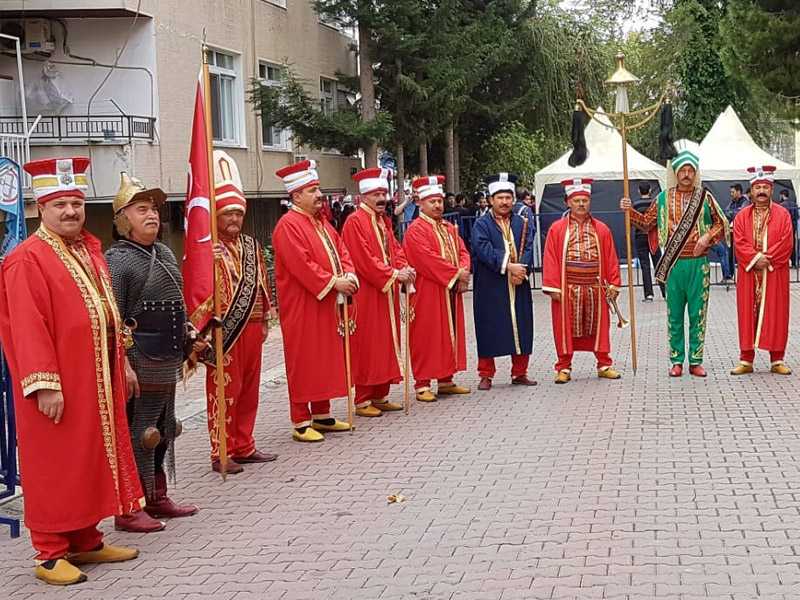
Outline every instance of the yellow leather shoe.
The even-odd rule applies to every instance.
[[[373,401],[372,406],[378,409],[383,412],[392,412],[405,410],[404,409],[403,405],[397,403],[386,401],[381,402]]]
[[[770,370],[771,373],[783,375],[790,375],[792,372],[791,368],[786,365],[783,361],[777,361],[772,364]]]
[[[439,385],[437,389],[437,395],[462,395],[471,393],[471,389],[466,387],[457,385],[453,383],[454,384]]]
[[[598,369],[597,374],[599,378],[602,378],[614,380],[622,378],[621,374],[610,366]]]
[[[56,560],[52,568],[46,568],[42,565],[51,561],[46,561],[42,564],[37,565],[35,569],[35,577],[50,585],[65,586],[83,582],[87,580],[86,574],[66,560],[62,558]]]
[[[730,374],[735,376],[740,375],[753,373],[754,371],[752,363],[740,361],[738,365],[732,369],[731,368]]]
[[[362,417],[378,417],[382,416],[381,410],[371,405],[365,405],[367,406],[356,408],[355,410],[355,414]]]
[[[292,436],[295,441],[302,442],[321,442],[325,440],[324,435],[315,430],[308,426],[303,433],[301,433],[295,429],[292,433]]]
[[[568,383],[571,379],[571,372],[566,369],[561,369],[556,375],[554,380],[556,384],[564,384]]]
[[[350,426],[347,422],[339,421],[338,419],[334,419],[334,424],[327,424],[321,423],[317,421],[313,421],[311,427],[319,432],[342,432],[350,430]]]
[[[417,391],[416,396],[417,401],[424,402],[437,402],[437,396],[429,389],[425,390]]]
[[[79,565],[93,563],[113,563],[129,561],[138,557],[139,553],[137,549],[120,546],[115,546],[108,544],[104,544],[99,550],[84,552],[72,553],[67,555],[67,560],[74,565]]]

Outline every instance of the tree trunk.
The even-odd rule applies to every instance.
[[[374,121],[376,116],[375,103],[375,88],[374,77],[369,45],[370,33],[368,28],[359,25],[358,31],[359,51],[359,81],[361,97],[361,115],[364,122]],[[365,145],[364,150],[366,168],[378,167],[378,152],[377,143],[372,142]]]
[[[427,141],[423,141],[419,147],[419,171],[421,176],[428,176],[428,162],[427,145]]]
[[[405,200],[404,190],[405,174],[405,164],[404,147],[403,143],[398,143],[396,148],[397,158],[397,207]]]
[[[455,192],[456,188],[455,186],[456,182],[455,169],[454,144],[454,131],[453,124],[449,123],[445,130],[445,141],[446,145],[445,158],[446,182],[446,191],[451,192]]]
[[[462,192],[460,181],[460,140],[457,130],[454,134],[454,143],[453,147],[454,157],[454,187],[457,192]]]

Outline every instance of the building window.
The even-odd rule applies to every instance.
[[[273,126],[269,114],[262,110],[261,118],[262,136],[262,146],[270,149],[289,150],[290,131]],[[259,65],[259,77],[262,85],[273,87],[279,87],[282,83],[284,71],[283,67],[274,64],[261,62]]]
[[[241,89],[241,79],[239,73],[239,60],[237,56],[218,51],[211,51],[209,57],[210,89],[212,118],[212,130],[214,142],[223,144],[238,145],[242,143],[243,135],[241,130],[243,106],[243,97]]]
[[[341,107],[348,105],[348,97],[347,90],[342,87],[336,80],[322,77],[320,79],[320,103],[321,109],[324,114],[331,114],[337,111]]]

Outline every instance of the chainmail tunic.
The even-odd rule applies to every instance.
[[[182,376],[185,311],[183,302],[181,273],[174,255],[167,246],[159,242],[151,246],[143,246],[126,240],[117,242],[105,252],[110,271],[114,293],[122,319],[145,319],[148,307],[179,304],[179,314],[172,315],[173,331],[180,332],[178,340],[167,334],[168,342],[160,344],[164,355],[154,361],[135,344],[127,350],[128,359],[137,376],[141,390],[140,397],[129,400],[128,413],[132,443],[139,473],[148,498],[152,498],[154,473],[163,469],[157,458],[166,454],[167,470],[174,481],[175,397],[176,384]],[[162,436],[161,449],[145,449],[142,443],[142,435],[148,427],[156,427]]]

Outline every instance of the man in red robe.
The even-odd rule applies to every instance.
[[[412,285],[416,275],[408,265],[403,251],[393,232],[391,221],[386,214],[389,171],[381,168],[371,168],[356,173],[352,179],[358,183],[361,199],[359,207],[348,219],[343,228],[342,237],[349,251],[361,284],[358,297],[359,311],[357,322],[359,332],[352,339],[356,415],[367,417],[378,417],[387,411],[401,411],[403,407],[387,400],[391,384],[401,382],[402,360],[400,321],[399,284]]]
[[[257,450],[253,435],[259,400],[262,348],[268,334],[268,320],[271,307],[266,267],[260,245],[256,239],[241,232],[247,206],[237,165],[227,153],[217,150],[213,153],[216,214],[219,243],[214,252],[216,261],[222,273],[220,288],[225,381],[227,462],[225,466],[226,474],[237,474],[244,470],[242,465],[275,461],[277,455]],[[220,472],[216,359],[214,345],[210,344],[202,358],[206,366],[207,417],[210,436],[212,470]],[[213,305],[213,298],[203,305],[210,309]]]
[[[570,209],[566,215],[551,226],[546,238],[543,262],[543,291],[550,296],[553,331],[557,355],[555,384],[563,384],[570,381],[573,355],[574,351],[592,351],[596,356],[598,377],[606,379],[618,379],[622,376],[612,366],[609,332],[609,302],[617,298],[621,284],[618,258],[610,228],[590,214],[592,179],[564,180],[566,201]]]
[[[42,159],[26,164],[41,217],[41,228],[6,257],[0,280],[0,334],[13,379],[25,519],[37,557],[36,577],[50,584],[67,585],[87,580],[78,565],[89,563],[119,562],[137,558],[138,550],[105,544],[97,525],[104,518],[140,510],[144,501],[133,455],[125,408],[133,383],[126,369],[122,328],[100,242],[83,229],[85,218],[84,204],[89,158]]]
[[[322,200],[319,178],[314,161],[307,160],[281,169],[275,173],[284,183],[293,203],[292,207],[279,221],[273,233],[276,280],[290,404],[290,415],[293,426],[293,439],[302,442],[318,442],[324,440],[323,432],[349,431],[349,424],[333,418],[330,413],[330,398],[348,396],[345,367],[344,328],[355,334],[355,304],[349,304],[348,324],[344,318],[344,305],[358,289],[359,283],[347,249],[334,228],[321,214]]]
[[[734,220],[734,247],[738,264],[736,286],[740,357],[740,363],[731,371],[732,376],[752,373],[756,347],[770,352],[771,373],[789,375],[793,371],[783,362],[788,337],[790,296],[789,283],[789,266],[793,245],[793,232],[790,212],[772,200],[775,166],[750,167],[751,203],[740,211]]]
[[[463,293],[467,291],[470,277],[470,257],[456,227],[442,218],[444,210],[443,176],[415,178],[412,185],[418,199],[421,214],[409,226],[404,237],[403,246],[409,263],[416,271],[416,292],[412,298],[410,335],[411,361],[415,379],[416,400],[423,402],[433,402],[440,396],[469,393],[471,389],[454,384],[453,377],[455,373],[466,369],[466,356]],[[437,393],[431,390],[432,379],[438,380]]]

